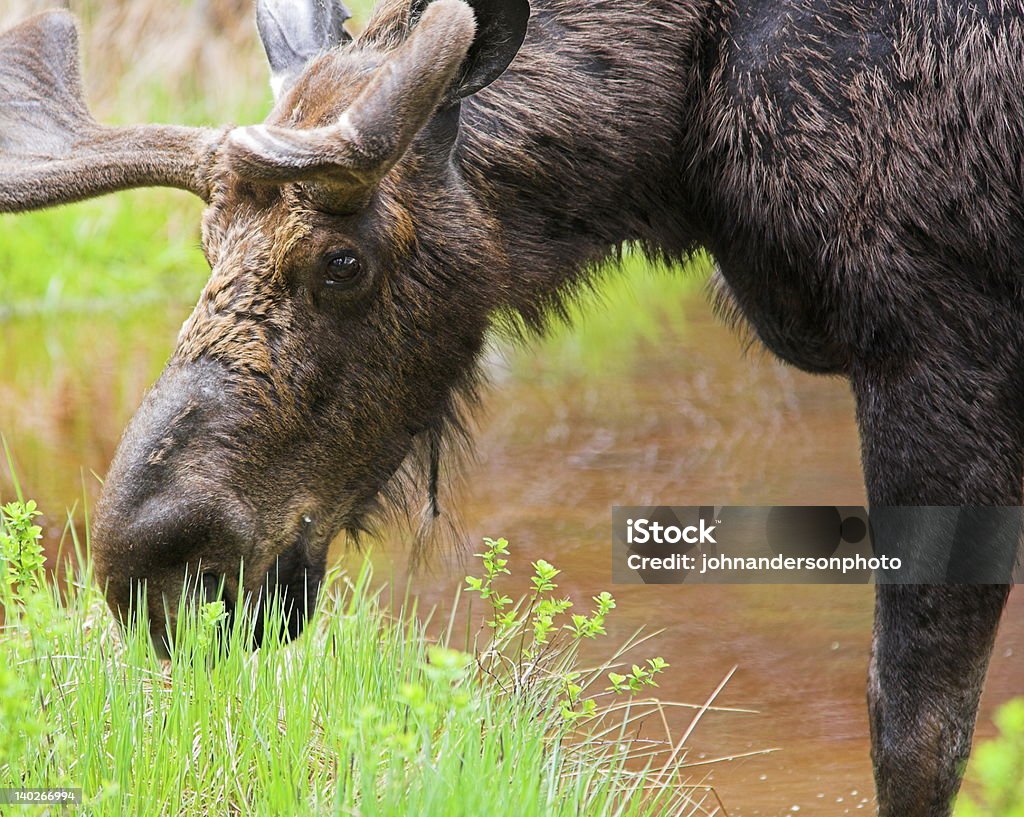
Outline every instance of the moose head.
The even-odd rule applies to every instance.
[[[75,19],[63,11],[41,14],[0,36],[0,213],[64,204],[136,186],[171,186],[191,191],[206,202],[201,239],[212,273],[163,373],[124,433],[103,489],[92,533],[96,567],[114,613],[129,619],[141,583],[147,583],[152,636],[159,648],[173,628],[186,574],[207,591],[218,587],[232,606],[274,590],[289,600],[288,634],[297,635],[314,603],[331,540],[344,530],[357,531],[407,460],[423,450],[436,482],[436,446],[472,376],[490,315],[500,304],[485,272],[504,255],[501,228],[468,190],[456,161],[461,101],[495,81],[511,63],[524,39],[529,13],[527,0],[422,0],[385,2],[357,40],[342,27],[349,14],[334,0],[258,0],[257,24],[269,60],[275,105],[263,125],[216,129],[149,125],[108,129],[95,123],[82,98]]]

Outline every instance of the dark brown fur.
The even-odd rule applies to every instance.
[[[213,273],[166,371],[129,427],[108,478],[96,528],[96,557],[114,608],[123,611],[137,582],[148,579],[154,613],[161,593],[176,599],[184,569],[227,577],[229,597],[259,592],[269,579],[295,595],[319,579],[329,541],[344,527],[355,532],[417,462],[434,485],[438,453],[475,390],[476,364],[489,326],[541,331],[605,259],[633,241],[655,259],[680,260],[705,247],[718,261],[717,300],[778,356],[806,370],[847,376],[856,394],[869,496],[875,505],[1020,504],[1024,460],[1024,298],[1020,277],[1024,255],[1024,9],[1019,2],[896,3],[693,0],[535,0],[526,42],[510,69],[487,89],[512,55],[524,4],[474,0],[475,36],[462,5],[385,0],[358,42],[308,42],[308,65],[267,45],[282,94],[265,126],[237,131],[98,131],[81,102],[76,79],[47,116],[8,105],[14,171],[0,177],[0,209],[24,209],[139,184],[182,185],[209,200],[203,239]],[[870,694],[879,812],[886,817],[941,817],[948,812],[970,744],[974,716],[1006,587],[879,587]],[[9,32],[0,70],[18,94],[31,96],[55,74],[70,74],[68,19],[57,15]],[[344,296],[325,288],[324,255],[343,248],[359,252],[369,273]],[[41,131],[54,141],[45,157],[30,148]],[[408,49],[421,25],[436,33]]]

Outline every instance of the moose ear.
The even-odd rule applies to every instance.
[[[530,14],[529,0],[464,0],[473,9],[476,19],[477,31],[476,36],[452,89],[451,97],[452,101],[467,97],[485,88],[498,78],[509,66],[518,52],[525,38]],[[431,0],[413,0],[411,8],[410,28],[414,27]]]
[[[344,22],[352,16],[340,0],[258,0],[256,12],[257,26],[271,68],[271,86],[276,99],[294,82],[309,61],[321,54],[351,40],[344,28]]]

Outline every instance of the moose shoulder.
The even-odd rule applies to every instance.
[[[0,212],[45,207],[141,185],[176,186],[204,198],[203,244],[213,272],[171,360],[126,432],[106,481],[94,533],[96,561],[114,611],[130,618],[138,584],[148,582],[154,641],[172,632],[186,569],[236,604],[274,588],[292,602],[289,632],[297,635],[313,605],[330,540],[342,530],[358,531],[409,459],[422,459],[431,485],[461,398],[472,394],[485,331],[498,314],[540,330],[599,262],[630,241],[657,258],[679,259],[704,246],[719,262],[718,296],[726,313],[747,323],[770,350],[802,369],[848,376],[856,397],[869,497],[877,505],[1020,505],[1022,483],[1024,292],[1020,284],[1024,247],[1024,8],[1021,3],[916,4],[535,0],[532,11],[524,0],[384,0],[358,40],[345,32],[346,11],[335,2],[259,0],[257,19],[271,68],[276,105],[264,124],[237,128],[101,127],[82,99],[74,21],[61,11],[38,16],[0,36]],[[890,817],[941,817],[948,814],[971,741],[977,703],[1007,587],[880,586],[868,693],[880,814]]]

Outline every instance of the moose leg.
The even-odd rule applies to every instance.
[[[877,586],[874,634],[868,693],[872,751],[880,817],[946,817],[950,812],[970,749],[979,698],[1008,587],[999,585],[882,585]],[[978,381],[992,383],[992,372],[972,373],[961,367],[923,365],[903,377],[880,377],[861,371],[852,378],[857,404],[869,498],[874,506],[970,505],[1020,505],[1022,475],[1019,418],[1013,405],[996,397],[1013,391],[978,387]]]
[[[944,817],[949,814],[970,749],[979,699],[997,626],[1009,588],[1003,586],[878,585],[876,597],[874,638],[868,692],[872,750],[880,817]]]

